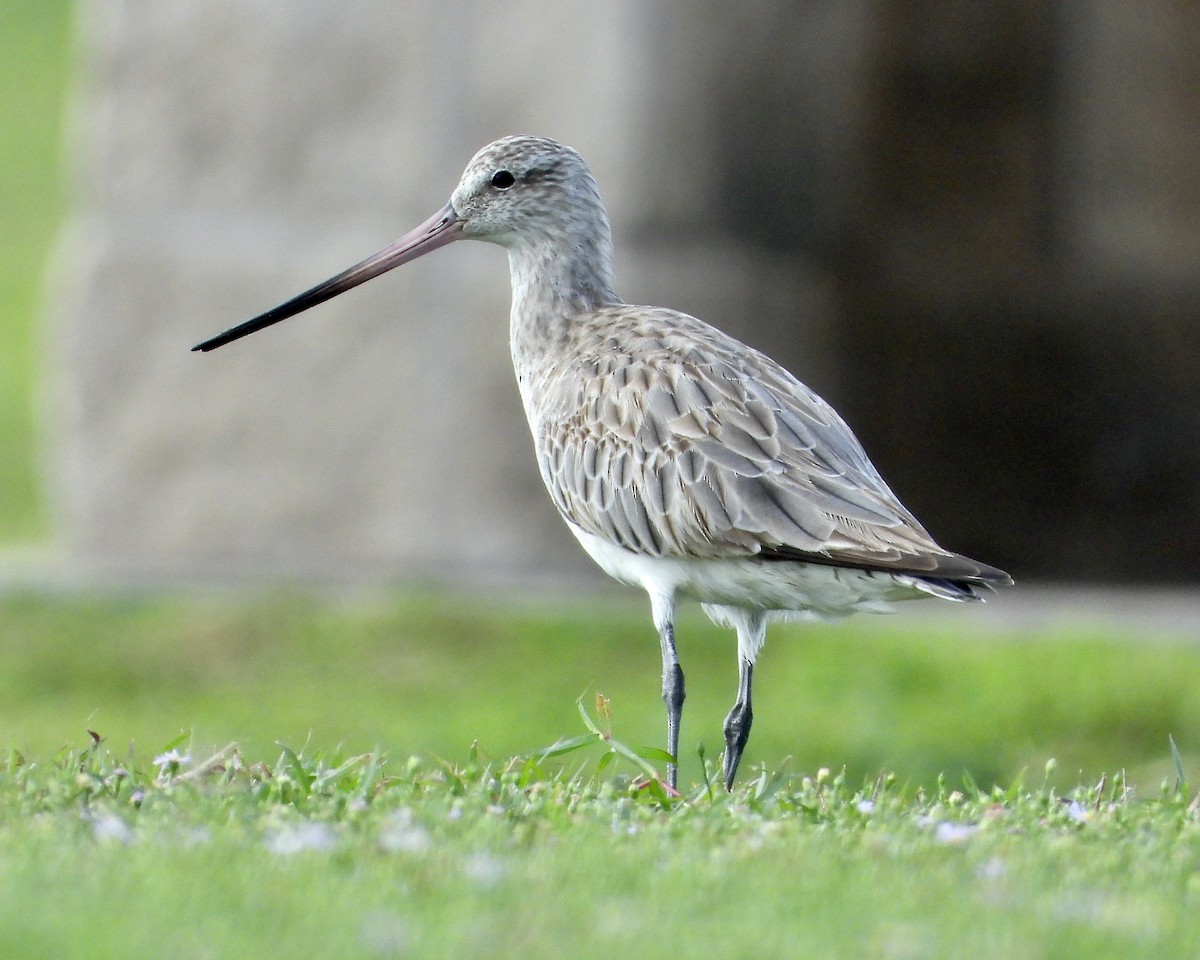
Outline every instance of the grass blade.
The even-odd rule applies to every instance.
[[[638,755],[633,749],[615,740],[610,740],[609,743],[613,751],[617,753],[637,766],[650,778],[654,780],[660,779],[657,769],[647,760]]]
[[[577,708],[585,726],[594,736],[604,739],[604,735],[600,728],[593,720],[583,705],[583,695],[577,701]]]
[[[520,759],[535,758],[539,761],[569,753],[596,742],[597,736],[589,733],[570,738],[563,738],[546,747],[517,755]]]
[[[276,743],[282,751],[286,761],[286,765],[291,775],[302,787],[304,793],[309,793],[316,776],[308,771],[294,750],[281,742]]]
[[[1168,733],[1168,737],[1172,759],[1176,774],[1177,779],[1176,786],[1177,791],[1185,792],[1187,788],[1187,780],[1184,771],[1182,757],[1175,741],[1172,735]]]

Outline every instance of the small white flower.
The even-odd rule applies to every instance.
[[[422,853],[432,845],[432,837],[423,827],[413,822],[413,811],[408,808],[400,808],[390,815],[381,827],[380,836],[380,844],[386,852]]]
[[[212,839],[212,831],[205,827],[194,827],[181,831],[178,836],[178,842],[180,847],[185,849],[208,844]]]
[[[1068,803],[1066,809],[1068,817],[1074,821],[1081,823],[1086,823],[1089,819],[1089,813],[1077,800],[1073,800]]]
[[[876,808],[875,802],[869,799],[865,799],[860,801],[856,804],[856,808],[859,813],[865,816],[872,814]]]
[[[956,844],[961,843],[968,839],[979,830],[979,826],[975,824],[968,824],[943,821],[938,824],[934,832],[934,837],[939,843]]]
[[[332,827],[324,823],[312,821],[280,828],[266,838],[267,847],[271,852],[282,855],[289,855],[305,851],[322,851],[331,849],[335,845],[336,835]]]
[[[978,869],[978,874],[981,879],[988,881],[996,881],[1004,877],[1007,873],[1007,867],[1004,861],[998,857],[992,857]]]
[[[177,749],[173,748],[155,757],[153,762],[159,769],[157,778],[162,779],[175,774],[183,767],[191,763],[191,755],[181,754]]]
[[[134,833],[131,827],[121,818],[112,814],[99,814],[92,819],[93,837],[99,842],[115,842],[127,844],[134,840]]]
[[[483,887],[494,887],[504,875],[506,871],[505,863],[500,859],[488,853],[476,853],[466,857],[463,862],[463,872],[471,880]]]

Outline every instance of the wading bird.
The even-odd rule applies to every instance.
[[[572,533],[605,573],[647,592],[662,651],[662,693],[668,716],[667,751],[676,758],[685,685],[673,631],[677,599],[695,598],[715,623],[736,629],[739,678],[736,701],[725,721],[724,782],[731,789],[751,729],[753,668],[769,623],[781,620],[838,618],[856,612],[886,612],[894,601],[925,597],[959,601],[978,599],[980,588],[1011,584],[1005,572],[941,548],[890,490],[845,422],[825,401],[768,357],[696,318],[670,309],[626,304],[613,290],[611,229],[596,182],[579,153],[550,139],[515,135],[487,145],[470,161],[448,204],[420,226],[378,253],[312,289],[193,348],[211,350],[317,305],[373,277],[459,239],[485,240],[507,249],[512,283],[510,326],[512,358],[543,481]],[[677,767],[670,763],[667,782],[676,788]]]

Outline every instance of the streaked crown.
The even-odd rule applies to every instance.
[[[585,161],[574,149],[547,138],[528,136],[510,136],[496,141],[481,149],[467,166],[450,200],[456,213],[464,222],[464,235],[510,247],[539,241],[557,243],[568,242],[581,234],[608,234],[607,216],[594,179]]]

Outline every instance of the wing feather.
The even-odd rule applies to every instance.
[[[543,477],[566,520],[636,552],[656,556],[714,557],[759,555],[766,559],[792,559],[963,578],[994,579],[988,567],[942,549],[898,500],[871,463],[849,427],[827,403],[772,360],[701,322],[680,313],[621,305],[577,318],[574,342],[562,367],[544,371],[530,416]],[[619,350],[614,348],[613,326],[623,326]]]

